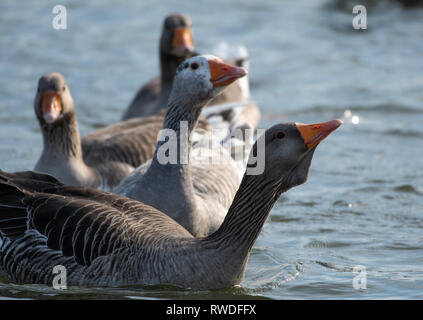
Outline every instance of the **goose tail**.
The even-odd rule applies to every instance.
[[[22,201],[27,196],[26,192],[8,180],[5,179],[4,172],[1,172],[0,179],[0,237],[2,243],[5,238],[14,239],[23,235],[27,228],[27,211]]]
[[[10,173],[0,170],[0,182],[11,185],[13,185],[21,189],[32,192],[42,192],[53,187],[64,186],[59,180],[54,177],[50,175],[37,172],[33,171],[27,171]]]

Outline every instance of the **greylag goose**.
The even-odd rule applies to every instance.
[[[135,117],[143,117],[153,115],[165,108],[172,88],[173,80],[177,67],[182,62],[190,57],[198,55],[194,50],[194,42],[191,30],[191,19],[186,14],[174,14],[166,17],[163,24],[159,50],[160,68],[160,75],[141,87],[122,117],[123,121]],[[245,78],[230,85],[218,96],[210,101],[208,105],[217,105],[232,102],[242,102],[243,108],[240,114],[243,118],[242,121],[248,123],[253,127],[256,128],[260,119],[260,112],[258,106],[250,99],[250,95],[248,83],[248,77]],[[248,53],[245,47],[231,47],[228,45],[223,49],[219,47],[219,51],[226,56],[225,62],[229,64],[241,67],[246,67],[248,63]]]
[[[183,61],[194,55],[194,43],[191,31],[191,19],[186,14],[174,14],[166,17],[163,24],[159,50],[160,68],[160,76],[153,79],[141,88],[136,95],[128,108],[123,115],[123,120],[136,117],[154,115],[166,106],[169,95],[171,90],[176,69]]]
[[[32,172],[15,173],[11,174],[0,172],[0,234],[3,242],[0,248],[0,275],[16,283],[33,283],[51,285],[54,277],[53,268],[58,265],[66,267],[67,285],[102,286],[130,285],[134,284],[153,285],[163,284],[196,289],[208,289],[225,288],[240,284],[246,268],[250,252],[272,207],[282,193],[306,181],[312,158],[317,145],[342,123],[339,119],[311,125],[291,123],[278,124],[267,130],[254,145],[251,156],[258,152],[264,152],[264,173],[257,175],[245,174],[240,187],[222,224],[216,232],[206,237],[196,238],[167,215],[145,204],[117,195],[85,187],[69,187],[50,176]]]
[[[79,185],[102,188],[108,190],[115,186],[135,168],[149,159],[153,156],[158,134],[162,127],[163,115],[133,119],[104,128],[95,131],[81,139],[80,135],[72,97],[64,77],[58,73],[49,73],[40,78],[34,104],[34,109],[42,132],[44,148],[34,170],[54,175],[63,182],[72,185]],[[205,130],[211,130],[204,121],[200,121],[199,126]]]
[[[171,142],[172,146],[164,137],[158,141],[155,154],[151,161],[147,162],[135,170],[115,188],[114,192],[142,202],[168,214],[195,236],[207,235],[216,230],[223,220],[237,190],[243,174],[246,166],[238,166],[237,162],[245,163],[241,157],[234,161],[230,154],[219,148],[218,156],[212,153],[217,150],[212,147],[203,146],[195,148],[195,156],[191,158],[191,149],[192,131],[205,104],[223,90],[225,86],[246,75],[247,71],[243,68],[228,65],[218,58],[210,55],[192,57],[182,63],[177,70],[170,95],[163,125],[164,132],[170,131],[175,134]],[[174,153],[174,161],[163,156],[165,151],[171,152],[173,147]],[[198,159],[202,158],[202,153],[206,155],[200,163],[193,163],[183,160],[193,158]],[[181,126],[185,123],[186,130]]]

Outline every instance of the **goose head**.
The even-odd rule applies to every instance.
[[[42,126],[51,126],[62,121],[68,117],[74,115],[74,103],[65,79],[60,73],[50,73],[44,75],[39,79],[37,91],[35,98],[34,105],[35,113],[39,121]]]
[[[195,107],[201,107],[211,99],[220,93],[227,86],[248,73],[246,69],[242,67],[233,66],[225,63],[218,57],[211,55],[199,55],[191,58],[181,63],[177,68],[169,101],[173,101],[181,103],[186,106]]]
[[[263,151],[265,158],[264,177],[273,183],[278,195],[288,189],[306,182],[314,152],[318,144],[343,123],[341,120],[336,119],[325,122],[312,124],[292,123],[282,123],[275,125],[266,131],[258,140],[262,139],[261,144],[266,150],[257,150],[259,143],[256,142],[252,150],[256,155]]]
[[[194,43],[191,30],[191,20],[188,15],[180,14],[174,14],[166,17],[164,21],[160,43],[160,51],[164,54],[175,56],[179,58],[187,59],[193,55],[194,51]]]

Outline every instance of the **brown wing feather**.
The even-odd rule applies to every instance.
[[[146,118],[138,118],[130,120],[102,129],[95,131],[82,139],[82,144],[84,161],[88,164],[95,166],[100,163],[115,162],[120,162],[128,164],[134,167],[137,167],[152,157],[154,152],[158,134],[162,127],[163,115]]]
[[[23,236],[25,231],[29,229],[37,230],[41,235],[47,237],[47,246],[51,249],[61,251],[64,256],[73,257],[79,265],[90,265],[93,260],[101,255],[106,255],[125,247],[141,247],[144,241],[152,236],[159,238],[169,236],[192,237],[189,233],[172,219],[158,210],[139,202],[124,197],[90,188],[78,187],[56,186],[44,188],[42,193],[23,190],[9,182],[0,181],[0,232],[6,237],[8,228],[19,228],[20,234],[15,237]],[[14,220],[6,214],[12,205],[16,207],[17,212]],[[46,175],[36,174],[41,180]],[[13,179],[13,174],[9,174],[9,178]]]

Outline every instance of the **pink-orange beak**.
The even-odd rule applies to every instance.
[[[194,50],[194,42],[192,37],[191,30],[190,28],[177,28],[174,30],[173,37],[172,46],[175,53],[181,56],[187,52],[193,52]]]
[[[344,122],[338,119],[334,119],[326,122],[312,124],[308,124],[296,123],[296,126],[301,135],[304,140],[304,142],[308,149],[312,148],[322,141],[324,139],[332,132],[338,128]]]
[[[62,111],[62,106],[61,99],[59,94],[55,92],[44,92],[42,95],[41,108],[42,114],[43,112],[43,117],[47,123],[51,124],[52,123],[56,121],[60,115]]]
[[[242,67],[238,67],[223,63],[223,61],[217,59],[213,59],[208,61],[211,76],[210,80],[214,87],[219,87],[226,86],[238,79],[248,74],[247,70]]]

